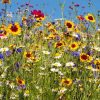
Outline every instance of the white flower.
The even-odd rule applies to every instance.
[[[65,75],[60,71],[58,71],[58,74],[62,76]]]
[[[61,67],[62,65],[58,62],[54,63],[53,62],[52,66]]]
[[[0,48],[0,52],[4,52],[9,50],[9,48],[7,47],[3,47],[5,48]]]
[[[69,66],[73,67],[75,64],[72,62],[68,62],[68,64],[67,62],[65,66]]]
[[[58,93],[59,95],[63,93],[67,90],[65,87],[62,87]]]
[[[48,51],[43,51],[42,50],[43,54],[49,55],[51,53]]]
[[[44,67],[40,67],[41,70],[45,70],[47,68]]]
[[[16,88],[15,87],[14,83],[12,83],[8,85],[12,88],[10,89],[12,89]]]
[[[96,51],[100,51],[100,47],[96,47],[96,46],[91,49],[95,49]]]
[[[54,58],[58,59],[61,58],[62,54],[58,53],[56,53],[54,57]]]
[[[6,73],[2,73],[1,78],[5,78],[6,77]]]
[[[27,89],[24,94],[25,97],[28,97],[29,95],[29,91]]]
[[[60,69],[53,68],[49,69],[53,72],[58,72],[59,70]]]

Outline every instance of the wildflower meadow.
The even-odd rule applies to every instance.
[[[0,9],[0,100],[100,100],[100,10],[96,10],[94,11],[92,0],[86,0],[89,6],[93,11],[88,10],[88,8],[84,14],[85,5],[78,4],[77,0],[68,4],[69,5],[68,12],[70,13],[64,14],[68,11],[65,8],[67,4],[65,2],[69,0],[55,0],[59,5],[61,17],[56,16],[56,18],[51,18],[53,17],[48,15],[51,13],[45,13],[44,9],[40,9],[34,7],[34,3],[31,3],[32,0],[28,0],[22,4],[19,4],[17,9],[11,8],[13,0],[1,0],[1,5],[4,7]],[[14,5],[17,5],[16,1]],[[49,8],[44,8],[49,10]],[[21,2],[22,0],[18,0]],[[55,14],[58,12],[54,12]],[[52,1],[53,4],[53,0]]]

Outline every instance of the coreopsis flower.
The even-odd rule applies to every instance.
[[[58,48],[59,48],[65,45],[66,44],[62,41],[57,41],[59,42],[55,43],[55,47]]]
[[[31,59],[33,56],[32,52],[28,51],[30,52],[26,51],[28,52],[25,51],[24,53],[24,57],[27,58]]]
[[[31,11],[31,13],[34,17],[36,20],[40,20],[40,21],[45,19],[44,13],[40,10],[35,10]]]
[[[74,51],[78,49],[79,48],[79,44],[76,42],[74,42],[69,45],[70,50]]]
[[[93,15],[89,13],[85,16],[85,19],[90,22],[95,22],[96,21]]]
[[[19,24],[20,23],[15,22],[14,24],[9,24],[8,27],[8,32],[13,35],[15,36],[20,34],[21,32],[21,28]]]
[[[26,85],[25,84],[25,80],[21,79],[17,77],[16,80],[17,84],[20,86]]]
[[[10,1],[11,0],[2,0],[2,2],[3,4],[8,3],[9,5]]]
[[[83,62],[91,62],[92,61],[92,57],[85,53],[81,53],[80,56],[80,61]]]
[[[73,22],[72,21],[66,20],[65,22],[65,26],[66,26],[68,31],[73,31],[74,30],[74,26],[75,26]]]
[[[61,85],[65,86],[69,86],[68,87],[72,85],[72,79],[68,78],[64,79],[64,77],[61,81]]]

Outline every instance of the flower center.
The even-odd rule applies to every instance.
[[[67,26],[68,28],[72,28],[72,25],[69,23],[67,23]]]
[[[87,55],[83,55],[82,54],[81,59],[86,60],[88,59]]]
[[[26,57],[30,58],[32,56],[30,55],[32,54],[28,53],[27,52]]]
[[[67,80],[64,81],[65,84],[69,84],[69,81]]]
[[[93,20],[93,17],[92,16],[88,16],[89,21],[90,20]]]
[[[62,45],[62,43],[57,43],[56,47],[58,47]]]
[[[71,47],[74,48],[77,46],[74,44],[72,44]]]
[[[20,80],[17,81],[19,82],[17,83],[22,84],[22,81]]]
[[[16,25],[12,25],[14,26],[11,26],[11,31],[16,32],[18,31],[18,29]]]

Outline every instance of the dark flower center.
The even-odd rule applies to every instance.
[[[56,47],[62,46],[62,43],[57,43]]]
[[[72,28],[72,24],[71,23],[67,23],[67,27],[70,28]]]
[[[20,80],[17,81],[19,82],[17,83],[22,84],[22,81]]]
[[[71,47],[74,48],[77,46],[74,44],[72,44]]]
[[[13,32],[17,32],[18,30],[18,29],[16,25],[12,25],[14,26],[11,26],[11,31]]]
[[[29,58],[30,56],[31,58],[31,54],[29,53],[27,53],[26,56],[27,57]]]
[[[89,21],[90,20],[93,20],[93,17],[92,16],[88,16]]]
[[[67,80],[64,81],[65,84],[69,84],[69,81]]]
[[[82,54],[81,59],[86,60],[88,59],[87,55],[83,55]]]

